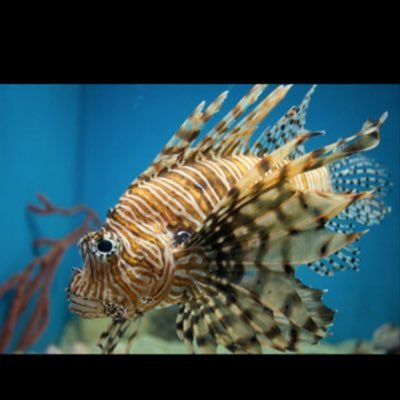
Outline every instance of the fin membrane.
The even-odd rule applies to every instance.
[[[361,200],[342,212],[338,217],[339,220],[347,221],[351,220],[365,226],[371,226],[379,223],[383,220],[384,216],[390,212],[390,207],[385,207],[383,201],[389,192],[392,184],[388,171],[375,161],[363,155],[358,154],[330,165],[330,175],[333,188],[336,192],[356,192],[360,190],[374,190],[374,198]]]
[[[197,290],[193,293],[193,297],[181,306],[177,321],[178,336],[186,343],[191,352],[195,351],[194,343],[201,354],[215,353],[220,345],[234,353],[253,354],[260,354],[264,345],[282,351],[297,351],[299,343],[316,343],[327,334],[327,328],[333,320],[334,312],[322,304],[321,298],[323,291],[312,289],[304,285],[290,273],[258,271],[257,276],[243,285],[237,285],[224,278],[211,274],[207,275],[201,274],[196,275]]]

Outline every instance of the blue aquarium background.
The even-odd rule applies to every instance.
[[[36,201],[35,194],[42,192],[58,205],[68,207],[82,202],[95,209],[103,220],[108,209],[116,203],[119,197],[133,179],[146,168],[187,116],[202,100],[211,101],[224,90],[229,90],[230,94],[221,111],[206,127],[210,125],[231,108],[250,88],[248,84],[169,85],[163,84],[103,85],[0,85],[0,164],[1,196],[0,203],[2,258],[0,270],[0,283],[22,269],[35,255],[32,242],[39,234],[48,237],[62,237],[76,225],[76,219],[57,217],[30,217],[26,211],[26,205]],[[386,322],[400,323],[399,197],[400,125],[400,85],[362,84],[323,84],[318,86],[311,102],[307,120],[308,130],[325,130],[327,134],[308,143],[308,149],[315,148],[358,131],[367,118],[378,119],[384,111],[389,111],[389,118],[381,129],[382,139],[380,146],[367,154],[390,169],[394,186],[387,200],[393,211],[380,226],[374,226],[360,242],[362,252],[361,271],[337,273],[334,277],[321,277],[303,267],[298,273],[307,285],[330,290],[324,297],[327,306],[338,310],[329,341],[340,341],[350,338],[369,339],[377,327]],[[67,254],[58,270],[52,287],[50,320],[46,330],[32,350],[43,351],[47,345],[58,341],[68,320],[73,317],[68,311],[64,290],[70,279],[72,266],[81,266],[81,261],[75,246]],[[284,100],[265,120],[259,129],[270,126],[293,105],[299,104],[310,85],[296,84]],[[7,297],[0,302],[1,316],[7,308],[10,301]]]

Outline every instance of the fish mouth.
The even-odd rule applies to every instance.
[[[87,297],[77,293],[78,289],[76,284],[76,279],[78,279],[82,272],[82,270],[77,268],[73,268],[73,276],[70,285],[66,289],[67,295],[67,299],[69,302],[68,309],[72,312],[83,318],[97,318],[106,317],[105,312],[101,300]]]
[[[104,307],[101,301],[84,297],[70,291],[68,287],[68,295],[69,305],[68,307],[70,311],[78,315],[83,318],[97,318],[106,317]]]
[[[110,317],[114,320],[124,320],[138,313],[133,308],[127,308],[120,304],[116,304],[109,300],[99,300],[87,298],[72,292],[69,287],[67,290],[69,303],[69,310],[74,313],[83,318],[89,319],[94,318],[101,318]]]
[[[76,286],[74,283],[77,278],[83,273],[83,269],[77,268],[73,268],[73,274],[72,279],[70,284],[66,290],[67,294],[67,298],[69,302],[68,309],[72,312],[83,318],[97,318],[106,317],[105,313],[104,308],[101,301],[97,299],[89,298],[75,292],[72,288]],[[84,261],[84,265],[90,265],[93,261],[90,256],[87,243],[84,236],[78,243],[78,248],[81,256]]]
[[[82,268],[72,268],[73,275],[70,283],[66,290],[67,294],[67,298],[69,302],[68,309],[72,312],[83,318],[103,318],[110,317],[116,320],[123,320],[125,317],[134,313],[135,309],[133,305],[127,304],[121,296],[113,296],[109,293],[97,293],[96,297],[86,296],[93,291],[87,290],[87,277],[85,271],[92,268],[96,268],[98,262],[89,249],[89,245],[86,237],[83,237],[78,243],[78,248],[84,262]],[[82,289],[84,285],[85,290]]]

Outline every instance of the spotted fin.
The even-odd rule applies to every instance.
[[[271,187],[277,185],[282,180],[292,178],[296,175],[322,167],[343,159],[357,153],[375,148],[379,144],[380,138],[380,134],[379,130],[386,118],[386,112],[376,124],[368,127],[345,139],[341,139],[332,144],[308,153],[302,156],[290,161],[281,168],[266,175],[264,179],[266,186]]]
[[[299,107],[291,107],[289,111],[276,123],[272,129],[266,128],[252,146],[250,154],[254,156],[262,157],[267,154],[271,153],[288,142],[294,139],[299,135],[305,132],[306,117],[308,108],[312,95],[316,89],[316,85],[313,85],[304,98]],[[305,154],[304,146],[301,144],[296,147],[290,155],[291,160]]]
[[[233,232],[230,228],[223,228],[222,224],[229,218],[233,219],[242,217],[240,220],[243,226],[248,220],[248,214],[261,215],[273,208],[277,209],[277,218],[280,218],[279,214],[282,195],[286,199],[290,191],[287,184],[288,180],[299,174],[328,165],[333,162],[341,160],[355,153],[374,148],[380,141],[379,128],[384,119],[380,119],[377,124],[346,139],[342,139],[333,144],[324,147],[287,162],[283,165],[277,165],[281,158],[274,155],[294,144],[301,138],[306,138],[310,135],[302,135],[271,154],[266,156],[253,168],[230,190],[225,198],[220,203],[218,209],[207,217],[200,231],[193,235],[187,244],[191,245],[199,243],[207,236],[223,230]],[[355,200],[370,197],[370,194],[355,194]],[[245,204],[249,204],[247,210],[239,215],[239,211]],[[327,221],[337,215],[328,216],[321,213],[320,217],[325,217]],[[336,194],[340,197],[347,195]],[[280,156],[285,157],[285,153]]]
[[[375,147],[379,141],[379,128],[383,118],[374,125],[368,125],[367,129],[352,136],[288,162],[279,168],[274,168],[275,164],[270,160],[274,153],[265,157],[229,191],[228,195],[222,200],[217,210],[208,216],[200,230],[187,241],[186,247],[200,246],[208,253],[210,258],[220,261],[228,261],[235,258],[244,261],[255,261],[260,263],[288,265],[312,262],[336,252],[358,238],[361,234],[335,232],[325,228],[325,224],[352,204],[372,196],[372,192],[350,193],[352,194],[310,192],[304,193],[294,190],[288,180],[298,173],[302,173],[335,162],[355,153]],[[306,252],[308,239],[314,245]]]
[[[333,276],[335,272],[347,270],[359,271],[360,267],[360,250],[357,244],[358,239],[349,245],[344,247],[338,251],[327,257],[316,260],[316,261],[307,263],[307,266],[312,270],[320,275],[327,276]]]
[[[337,192],[356,193],[361,190],[368,190],[374,195],[351,204],[340,213],[333,219],[327,222],[326,227],[332,231],[344,233],[350,233],[355,232],[358,225],[363,226],[371,226],[381,223],[384,218],[392,209],[384,204],[384,200],[391,188],[392,184],[388,171],[375,161],[362,154],[357,154],[333,163],[329,165],[329,174],[333,190]],[[356,241],[328,257],[307,264],[309,268],[321,275],[327,275],[332,276],[335,272],[348,270],[359,271],[360,265],[360,250]],[[376,122],[368,121],[363,126],[364,130],[373,127]]]
[[[370,226],[381,223],[385,215],[391,211],[390,207],[386,207],[383,202],[390,190],[392,183],[388,171],[375,161],[361,154],[358,154],[330,165],[330,176],[333,188],[337,192],[355,192],[361,190],[373,190],[375,194],[373,198],[363,200],[351,206],[338,216],[338,220],[345,221],[352,221],[361,225]]]

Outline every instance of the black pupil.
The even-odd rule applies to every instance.
[[[102,252],[106,253],[110,251],[111,251],[112,247],[112,243],[108,240],[101,240],[98,244],[97,246],[99,251]]]
[[[176,244],[180,244],[188,240],[190,236],[190,234],[188,231],[180,230],[181,231],[177,231],[175,235],[175,242]]]

